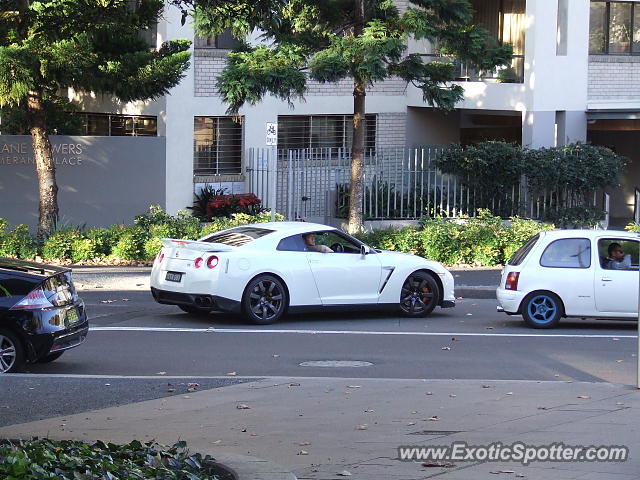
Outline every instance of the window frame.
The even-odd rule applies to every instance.
[[[83,112],[79,113],[82,119],[82,136],[122,136],[129,137],[133,136],[158,137],[158,121],[157,116],[151,115],[140,115],[120,114],[104,113]],[[90,118],[95,122],[99,121],[106,121],[106,132],[102,133],[91,133],[89,129]],[[149,129],[141,128],[136,127],[145,121],[149,121],[156,124]],[[126,133],[113,133],[119,130],[116,124],[118,121],[123,127],[121,130]],[[127,130],[126,125],[131,124],[131,129]],[[147,131],[151,133],[144,133]]]
[[[589,41],[589,55],[625,56],[640,56],[640,42],[638,42],[637,51],[634,51],[634,38],[635,28],[640,26],[635,25],[636,15],[639,11],[635,9],[640,9],[640,2],[636,2],[627,0],[590,0],[590,5],[594,3],[605,3],[605,17],[604,40],[604,51],[600,52],[591,51]],[[630,11],[629,30],[630,32],[629,47],[629,52],[610,52],[610,41],[611,37],[610,33],[611,25],[611,4],[627,4],[631,7]],[[590,9],[589,24],[589,34],[591,34],[591,11]]]
[[[244,135],[244,121],[235,122],[232,116],[218,116],[196,115],[193,119],[193,175],[237,175],[242,174],[243,167]],[[198,151],[196,125],[199,119],[211,119],[215,124],[212,129],[213,134],[212,147],[208,154]],[[236,127],[240,130],[227,133],[232,143],[238,141],[240,142],[236,152],[230,151],[224,152],[225,145],[221,145],[220,139],[222,134],[220,124],[224,120],[229,120],[234,130]],[[199,165],[205,162],[209,166],[203,167]],[[229,164],[228,168],[225,164]]]

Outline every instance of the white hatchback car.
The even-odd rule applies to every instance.
[[[392,306],[405,315],[415,317],[428,315],[436,306],[453,307],[455,303],[453,275],[438,262],[410,254],[373,249],[345,233],[330,226],[301,222],[277,222],[246,225],[210,234],[197,241],[163,239],[163,247],[153,264],[150,283],[153,296],[159,303],[175,305],[190,313],[207,313],[213,310],[241,312],[255,324],[268,324],[277,320],[288,311],[305,309],[356,308]]]
[[[621,319],[638,319],[638,261],[640,238],[639,233],[605,230],[555,230],[541,232],[533,237],[515,253],[505,266],[497,292],[498,310],[511,315],[521,314],[528,326],[535,328],[550,328],[556,326],[562,317]]]

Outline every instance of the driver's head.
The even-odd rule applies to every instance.
[[[314,246],[315,244],[315,239],[314,234],[310,233],[306,234],[304,234],[303,237],[304,240],[306,245],[310,246]]]

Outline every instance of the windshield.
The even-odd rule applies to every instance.
[[[215,233],[200,240],[201,241],[212,243],[219,243],[237,247],[242,246],[256,239],[273,232],[273,230],[263,228],[249,227],[237,227],[235,228]]]

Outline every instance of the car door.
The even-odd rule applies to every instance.
[[[314,251],[307,251],[307,258],[315,280],[323,305],[368,304],[378,303],[379,291],[381,279],[381,265],[377,254],[373,252],[366,255],[361,254],[359,244],[337,231],[316,232],[316,244],[329,246],[334,251],[330,253],[325,253]]]
[[[597,266],[594,281],[594,287],[597,311],[604,316],[610,315],[628,317],[636,316],[638,311],[638,291],[639,287],[638,268],[638,242],[627,238],[620,238],[609,237],[599,239],[598,248],[601,259],[606,258],[608,245],[614,242],[620,244],[631,257],[631,269],[623,270],[612,269],[607,266],[608,262],[601,260]]]

